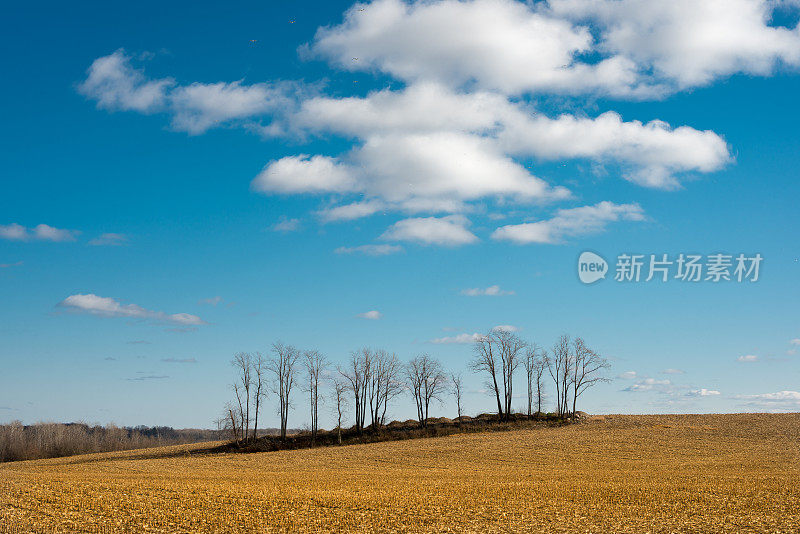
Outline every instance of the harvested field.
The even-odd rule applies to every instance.
[[[800,530],[800,414],[755,415],[603,416],[574,425],[323,448],[244,454],[196,453],[209,445],[194,445],[0,464],[0,532],[222,532],[255,531],[271,532],[380,531],[438,532],[795,532]]]

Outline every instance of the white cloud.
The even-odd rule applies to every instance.
[[[699,389],[691,390],[686,393],[687,396],[697,397],[714,396],[719,396],[721,391],[715,390],[711,390],[704,388]]]
[[[79,232],[72,230],[59,229],[45,224],[40,224],[30,229],[16,223],[6,225],[0,225],[0,239],[20,241],[28,241],[32,240],[60,242],[74,241]]]
[[[383,256],[403,252],[404,248],[398,245],[384,244],[368,244],[354,247],[339,247],[333,251],[337,254],[361,254],[369,256]]]
[[[800,33],[797,28],[776,27],[770,24],[773,12],[782,3],[769,0],[675,0],[668,2],[655,2],[644,0],[549,0],[553,15],[583,22],[589,22],[599,29],[600,42],[596,48],[607,54],[623,56],[635,62],[643,72],[652,70],[654,77],[672,86],[676,90],[709,84],[716,79],[738,73],[769,75],[780,63],[796,66],[800,63]]]
[[[546,244],[561,243],[568,237],[577,237],[599,233],[605,230],[608,223],[621,220],[634,221],[641,221],[645,220],[644,212],[638,204],[618,204],[605,201],[591,206],[559,210],[553,218],[535,222],[504,226],[497,229],[492,233],[492,238],[498,240],[508,240],[519,244],[542,243]]]
[[[161,312],[148,310],[135,304],[122,304],[112,298],[102,297],[92,294],[74,294],[65,299],[58,305],[73,311],[108,317],[124,317],[156,320],[157,321],[182,325],[201,325],[206,323],[197,316],[185,313],[168,314]]]
[[[430,340],[431,343],[438,344],[471,344],[478,340],[482,338],[481,334],[476,333],[470,334],[466,333],[462,333],[455,336],[448,336],[434,339]]]
[[[743,362],[755,362],[759,360],[759,356],[750,354],[748,355],[743,355],[738,357],[736,361]]]
[[[206,304],[211,305],[216,307],[216,306],[224,300],[221,296],[215,296],[209,298],[201,299],[198,304]]]
[[[301,220],[294,218],[288,219],[284,217],[283,218],[273,225],[272,225],[271,229],[276,232],[283,233],[289,233],[294,232],[299,230],[301,225]]]
[[[462,290],[460,294],[467,296],[495,296],[514,295],[516,292],[501,289],[499,285],[493,285],[486,288],[471,288]]]
[[[269,163],[250,184],[253,189],[260,192],[283,193],[312,193],[357,191],[357,186],[353,171],[333,158],[319,155],[311,156],[303,154],[302,155],[285,157]]]
[[[623,121],[618,113],[607,112],[593,118],[563,114],[553,119],[529,106],[513,103],[501,95],[484,92],[459,93],[435,83],[420,82],[398,91],[386,90],[373,92],[363,98],[341,98],[315,97],[304,102],[296,119],[299,126],[314,131],[328,131],[363,140],[403,134],[409,136],[432,135],[447,132],[473,135],[490,142],[499,153],[513,156],[534,157],[544,160],[565,159],[588,159],[593,161],[619,163],[627,179],[644,186],[668,189],[679,188],[678,174],[688,172],[712,172],[720,169],[731,160],[726,142],[714,132],[697,130],[686,126],[673,127],[662,121]],[[497,193],[518,194],[515,188]],[[549,193],[558,197],[567,194],[563,191]]]
[[[797,346],[800,346],[800,338],[795,338],[791,340],[790,339],[790,344]]]
[[[379,311],[375,310],[371,310],[366,312],[357,314],[356,317],[359,318],[369,320],[377,320],[381,319],[383,315]]]
[[[622,391],[635,392],[647,392],[651,391],[666,392],[671,392],[673,389],[673,385],[671,381],[667,379],[662,380],[651,378],[645,378],[628,387]]]
[[[92,63],[87,72],[87,78],[79,85],[78,90],[84,95],[97,101],[98,107],[110,110],[132,110],[145,113],[157,111],[164,107],[168,88],[175,84],[172,79],[149,80],[145,77],[142,71],[134,69],[130,63],[131,58],[124,50],[120,49],[110,55],[98,58]]]
[[[4,269],[7,268],[15,267],[23,265],[25,263],[22,261],[16,261],[18,262],[10,263],[4,263],[0,264],[0,268]]]
[[[661,371],[662,374],[675,375],[685,374],[685,371],[678,369],[673,368],[669,368]]]
[[[800,409],[800,392],[785,390],[778,392],[761,394],[745,395],[737,395],[732,398],[746,401],[744,405],[755,407],[761,409],[766,409],[776,411],[795,411]]]
[[[616,378],[618,378],[628,380],[636,379],[639,376],[636,371],[627,371],[622,373]]]
[[[589,30],[511,0],[438,1],[405,3],[400,0],[377,0],[368,4],[356,4],[346,13],[343,25],[319,29],[311,50],[348,70],[380,70],[405,81],[434,80],[456,86],[474,85],[511,94],[545,91],[564,93],[595,92],[617,94],[631,94],[639,91],[633,62],[621,56],[607,57],[596,63],[582,63],[576,60],[578,55],[592,51],[593,38]]]
[[[94,238],[90,240],[88,244],[94,246],[119,246],[123,245],[127,243],[129,238],[126,235],[117,233],[104,233],[99,236]]]
[[[493,326],[492,331],[497,332],[503,331],[508,332],[516,332],[520,330],[520,328],[516,326],[512,325],[498,325],[494,327]]]
[[[366,217],[385,209],[385,205],[382,201],[372,200],[352,203],[322,210],[319,214],[323,222],[346,221]]]
[[[196,83],[174,89],[170,95],[170,104],[173,115],[172,124],[175,129],[193,134],[200,134],[211,128],[232,120],[243,119],[268,113],[291,103],[284,87],[261,84],[243,85],[240,80],[228,83],[222,82],[206,84]]]
[[[466,228],[469,224],[468,220],[459,214],[438,218],[434,217],[405,219],[397,222],[390,227],[379,237],[384,240],[395,241],[409,241],[429,245],[458,246],[477,242],[478,238]]]
[[[286,83],[261,83],[246,85],[241,81],[208,83],[195,82],[188,85],[178,85],[172,78],[148,79],[142,70],[134,68],[131,64],[133,57],[120,49],[109,55],[98,58],[89,66],[87,77],[78,87],[79,92],[89,98],[97,101],[98,107],[113,111],[122,110],[131,110],[144,113],[167,112],[172,116],[172,128],[194,135],[202,133],[211,128],[279,111],[284,112],[294,104],[299,90],[295,85]]]
[[[769,75],[781,64],[800,65],[800,31],[771,25],[773,10],[784,3],[767,0],[678,0],[670,2],[639,0],[551,0],[547,2],[526,3],[509,0],[488,0],[405,2],[398,0],[379,0],[366,4],[356,4],[346,14],[343,24],[319,29],[310,50],[346,70],[378,70],[405,81],[433,80],[455,87],[476,87],[511,94],[551,92],[561,94],[589,93],[636,98],[659,98],[675,91],[708,84],[716,79],[738,73]]]

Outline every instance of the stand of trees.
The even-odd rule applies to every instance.
[[[459,419],[462,415],[463,384],[461,374],[447,374],[438,359],[423,353],[404,365],[394,353],[364,347],[352,352],[346,363],[332,370],[323,354],[313,350],[302,351],[277,341],[271,348],[272,356],[267,360],[259,354],[237,353],[231,363],[237,371],[237,380],[232,386],[236,400],[227,405],[219,424],[238,442],[256,439],[258,420],[268,388],[274,393],[278,406],[281,439],[285,439],[294,388],[301,363],[305,371],[303,389],[308,395],[313,444],[319,429],[319,405],[327,383],[332,383],[331,400],[337,422],[338,437],[341,443],[341,430],[348,409],[352,411],[355,430],[360,434],[369,429],[376,431],[386,424],[387,409],[395,399],[406,392],[414,399],[419,427],[427,427],[431,405],[434,401],[442,403],[447,392],[454,395]],[[563,418],[575,413],[579,397],[590,387],[606,379],[602,372],[609,367],[609,363],[580,339],[562,335],[549,352],[523,340],[515,333],[506,329],[495,329],[475,340],[471,370],[483,376],[487,390],[494,396],[499,420],[507,421],[512,418],[515,380],[519,369],[523,368],[527,386],[526,405],[528,418],[541,415],[545,392],[544,376],[548,373],[554,384],[556,413]]]
[[[176,430],[170,427],[148,427],[144,426],[130,427],[121,427],[111,424],[104,426],[79,423],[39,423],[32,425],[24,425],[17,420],[8,424],[0,425],[0,462],[38,459],[92,453],[155,447],[220,439],[220,432],[211,430],[189,429]]]

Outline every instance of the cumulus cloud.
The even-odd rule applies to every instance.
[[[354,247],[339,247],[333,251],[337,254],[360,254],[370,256],[384,256],[403,252],[403,247],[398,245],[384,244],[368,244]]]
[[[460,294],[467,296],[496,296],[513,295],[516,293],[513,291],[505,290],[501,289],[499,285],[493,285],[486,288],[471,288],[462,290]]]
[[[498,332],[502,331],[509,332],[516,332],[520,330],[520,328],[514,325],[498,325],[492,328],[493,333],[494,332]]]
[[[74,312],[91,314],[106,317],[123,317],[153,320],[161,322],[187,326],[207,324],[197,316],[186,313],[167,314],[163,312],[149,310],[134,304],[122,304],[112,298],[99,296],[92,294],[76,294],[68,297],[57,305]]]
[[[510,241],[520,244],[540,243],[545,244],[562,243],[567,238],[596,234],[603,231],[609,222],[622,221],[641,221],[645,220],[644,212],[638,204],[616,204],[605,201],[594,205],[568,209],[560,209],[553,218],[535,222],[504,226],[495,230],[492,235],[493,239]]]
[[[462,333],[454,336],[448,336],[432,339],[430,341],[431,343],[438,344],[471,344],[478,340],[482,338],[482,335],[477,333],[470,334],[466,333]]]
[[[6,225],[0,225],[0,239],[15,241],[29,241],[36,240],[40,241],[63,242],[74,241],[79,233],[78,231],[61,229],[50,226],[46,224],[40,224],[32,228],[25,227],[16,223]]]
[[[298,125],[313,131],[327,131],[362,140],[368,147],[370,139],[402,134],[410,136],[432,135],[444,132],[468,134],[478,137],[494,147],[500,153],[517,157],[534,157],[542,160],[581,159],[619,164],[627,179],[644,186],[668,189],[679,188],[679,175],[688,172],[712,172],[720,169],[731,160],[727,143],[713,131],[702,131],[686,126],[673,127],[662,121],[624,121],[616,112],[606,112],[594,118],[565,114],[552,118],[528,106],[510,101],[502,95],[480,91],[459,93],[437,83],[419,82],[400,90],[383,90],[373,92],[364,97],[335,98],[315,97],[304,102],[296,119]],[[537,192],[538,194],[562,197],[567,194],[565,190]],[[516,195],[520,193],[513,186],[497,193]]]
[[[386,205],[382,202],[374,199],[369,201],[355,202],[330,208],[320,211],[319,215],[324,222],[345,221],[353,220],[369,216],[385,209]]]
[[[348,70],[380,70],[405,81],[434,80],[456,86],[473,85],[510,94],[533,92],[630,94],[639,92],[633,61],[621,56],[607,57],[595,63],[582,63],[576,56],[592,51],[593,39],[588,28],[579,27],[519,2],[508,0],[491,0],[416,2],[407,3],[400,0],[377,0],[368,4],[356,4],[345,15],[344,24],[318,30],[311,51]]]
[[[90,240],[88,244],[94,246],[120,246],[126,244],[129,239],[127,235],[116,233],[105,233]]]
[[[382,313],[376,310],[369,311],[357,314],[356,317],[359,318],[369,320],[378,320],[382,318]]]
[[[749,354],[747,355],[738,356],[737,361],[742,362],[755,362],[759,360],[759,357],[756,355]]]
[[[456,87],[477,87],[509,94],[536,93],[579,94],[588,93],[629,98],[659,98],[678,90],[704,85],[735,73],[770,75],[779,64],[800,65],[800,34],[797,29],[771,25],[773,10],[782,3],[768,0],[679,0],[672,2],[649,2],[645,0],[553,0],[528,4],[511,0],[488,0],[409,2],[398,0],[377,0],[367,4],[356,4],[345,15],[344,23],[319,30],[309,50],[346,70],[377,70],[407,82],[434,80]]]
[[[771,25],[774,10],[782,3],[768,0],[730,0],[723,2],[712,0],[676,0],[668,2],[651,2],[643,0],[549,0],[549,11],[552,15],[580,22],[591,23],[599,32],[599,42],[596,48],[603,53],[625,57],[636,63],[642,73],[650,71],[654,77],[674,90],[706,85],[719,78],[738,73],[757,75],[770,75],[781,64],[796,66],[800,63],[800,34],[796,25],[792,28]]]
[[[397,222],[387,229],[379,238],[390,241],[406,241],[419,243],[425,245],[441,245],[453,247],[477,242],[479,238],[467,229],[469,222],[463,215],[452,215],[440,218],[433,217],[405,219]]]

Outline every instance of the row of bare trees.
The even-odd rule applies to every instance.
[[[430,404],[434,401],[443,402],[446,393],[453,393],[456,402],[458,417],[462,416],[463,383],[461,374],[447,374],[439,361],[427,354],[421,354],[404,365],[394,353],[366,348],[352,352],[346,364],[331,368],[325,357],[317,351],[309,350],[303,351],[277,341],[271,348],[272,355],[266,358],[259,353],[237,353],[231,363],[237,369],[237,380],[232,387],[236,402],[227,404],[223,424],[238,442],[256,439],[259,418],[268,389],[276,395],[280,420],[280,438],[286,437],[293,392],[300,372],[304,370],[302,386],[309,396],[312,442],[316,441],[319,423],[320,386],[329,379],[332,383],[331,398],[336,407],[338,439],[341,443],[341,429],[347,409],[353,409],[355,430],[361,434],[367,429],[376,430],[385,425],[388,407],[395,398],[408,391],[414,399],[420,427],[428,426]],[[572,340],[566,335],[561,336],[550,352],[523,340],[510,330],[494,330],[475,340],[472,370],[485,376],[487,390],[495,396],[498,416],[502,421],[511,419],[515,376],[521,365],[524,369],[527,385],[527,413],[529,417],[542,412],[545,371],[554,380],[556,392],[556,410],[559,417],[575,412],[579,396],[589,387],[605,379],[601,373],[610,364],[578,338]]]
[[[556,413],[561,417],[575,412],[579,396],[588,388],[601,381],[607,381],[602,372],[610,366],[607,360],[588,347],[580,336],[572,341],[568,335],[561,335],[550,352],[542,349],[536,344],[523,341],[518,335],[507,330],[495,330],[475,340],[475,357],[472,363],[473,370],[485,375],[487,388],[496,398],[498,415],[502,421],[511,418],[514,376],[521,363],[524,367],[527,381],[527,415],[532,416],[535,392],[537,414],[542,412],[543,378],[545,369],[554,381],[556,392]]]

